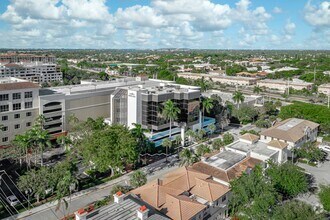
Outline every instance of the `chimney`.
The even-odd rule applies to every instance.
[[[149,209],[144,205],[140,207],[137,211],[137,216],[139,220],[146,220],[148,217]]]
[[[82,208],[80,209],[74,213],[75,215],[75,219],[78,220],[86,220],[86,218],[88,213],[89,212],[85,211],[86,210]]]
[[[114,199],[114,202],[119,204],[120,203],[124,200],[125,196],[125,194],[124,194],[120,191],[117,192],[117,193],[113,195]]]

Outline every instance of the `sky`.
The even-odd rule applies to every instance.
[[[318,0],[0,0],[0,48],[47,48],[102,49],[147,49],[170,48],[215,49],[330,49],[330,1]]]

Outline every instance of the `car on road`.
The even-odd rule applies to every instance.
[[[330,146],[324,145],[319,145],[319,148],[324,151],[330,153]]]
[[[18,199],[15,195],[10,195],[12,196],[8,196],[6,199],[9,204],[14,207],[15,206],[19,204],[19,200]]]

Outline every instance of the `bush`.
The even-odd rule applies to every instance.
[[[323,206],[324,210],[328,211],[329,213],[330,211],[330,185],[326,186],[321,186],[320,189],[321,189],[318,195],[321,202]]]
[[[254,130],[242,130],[241,132],[240,130],[240,135],[244,135],[244,134],[248,133],[252,134],[257,135],[259,136],[259,132],[258,132]]]
[[[136,188],[141,186],[145,184],[147,181],[147,177],[145,173],[139,170],[137,171],[136,171],[132,174],[130,178],[130,182],[132,186],[132,187]]]
[[[110,196],[111,196],[120,191],[120,192],[125,193],[129,192],[131,189],[131,187],[127,186],[120,185],[116,185],[114,186],[113,186],[110,192]]]
[[[229,133],[225,133],[223,136],[223,141],[225,145],[229,145],[229,144],[233,143],[234,139],[234,136]]]
[[[219,138],[220,139],[215,139],[212,143],[212,148],[215,150],[221,150],[219,149],[225,146],[225,145],[223,141]]]

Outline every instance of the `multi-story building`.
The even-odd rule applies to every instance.
[[[297,90],[304,90],[302,89],[310,90],[312,89],[313,83],[309,83],[298,79],[293,79],[292,81],[286,80],[278,80],[264,79],[266,80],[261,80],[257,82],[257,85],[261,87],[265,87],[267,89],[276,90],[280,92],[284,92],[289,88],[291,88]]]
[[[13,138],[18,134],[22,133],[31,127],[39,113],[39,86],[31,82],[14,78],[2,78],[0,81],[0,124],[2,127],[2,132],[0,132],[0,145],[8,145]]]
[[[202,78],[203,76],[205,80],[211,80],[209,81],[217,82],[223,84],[235,86],[248,86],[256,84],[258,80],[257,78],[249,77],[230,76],[215,74],[210,73],[208,74],[188,73],[178,73],[178,76],[183,78],[196,80]]]
[[[24,79],[25,79],[31,82],[42,83],[56,81],[62,81],[62,74],[60,70],[60,67],[55,64],[51,63],[44,63],[38,62],[26,63],[21,62],[17,63],[8,63],[1,65],[0,66],[0,78],[13,77]]]
[[[56,57],[52,55],[43,55],[27,54],[17,53],[14,52],[10,53],[0,54],[0,63],[11,63],[28,62],[28,63],[32,62],[51,63],[56,63]]]
[[[271,141],[279,141],[283,142],[288,145],[288,149],[291,150],[301,146],[308,141],[313,142],[317,140],[317,136],[318,132],[319,124],[307,120],[295,118],[291,118],[286,120],[279,122],[272,127],[260,133],[260,141],[267,143]],[[291,155],[290,153],[289,151],[289,155]]]
[[[150,80],[139,77],[137,78],[128,78],[105,82],[84,82],[80,85],[55,87],[39,89],[37,85],[30,82],[18,79],[12,78],[5,84],[1,84],[0,94],[8,94],[8,100],[0,102],[3,107],[1,114],[7,114],[13,108],[19,112],[17,105],[13,106],[9,99],[12,93],[21,93],[23,98],[23,92],[17,84],[18,80],[23,85],[29,85],[22,90],[27,90],[33,87],[33,116],[29,122],[33,122],[39,114],[45,115],[45,128],[51,134],[55,136],[60,134],[69,130],[68,119],[72,114],[81,121],[85,121],[90,117],[95,119],[98,117],[106,118],[106,122],[110,124],[118,123],[133,127],[134,123],[142,124],[144,128],[148,128],[152,131],[149,135],[151,140],[161,144],[161,140],[169,136],[169,122],[163,119],[161,115],[162,104],[168,99],[172,99],[181,110],[178,120],[173,123],[172,135],[183,135],[182,129],[179,126],[189,127],[193,129],[200,129],[200,118],[199,103],[200,91],[199,87],[185,86],[177,85],[170,81]],[[4,141],[0,141],[0,145],[6,145],[14,138],[15,134],[22,133],[26,129],[17,129],[16,133],[7,132]],[[21,111],[29,108],[30,103],[24,104],[29,99],[24,97],[21,101]],[[205,125],[212,123],[212,119],[206,118],[208,121]],[[26,127],[21,124],[21,128]]]

